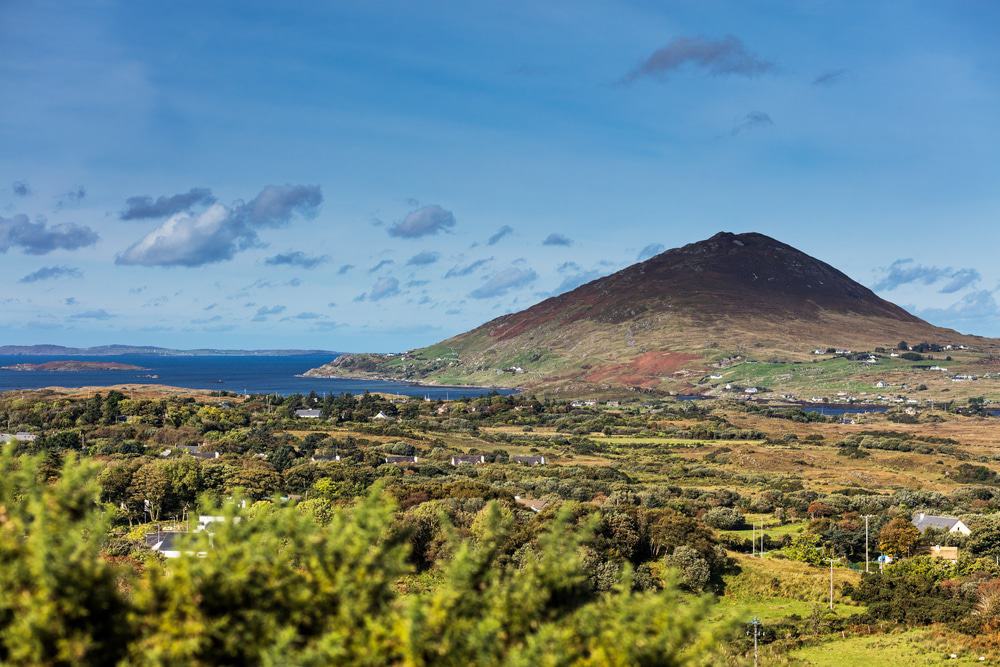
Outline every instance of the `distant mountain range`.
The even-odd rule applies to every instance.
[[[373,377],[451,384],[517,386],[575,393],[622,387],[681,392],[693,389],[699,378],[735,360],[807,361],[816,347],[861,350],[895,346],[900,340],[985,346],[997,343],[933,325],[881,298],[830,265],[763,234],[722,232],[708,239],[671,250],[516,313],[503,316],[440,343],[401,354],[346,354],[309,373],[315,376]]]
[[[37,356],[104,356],[137,355],[186,356],[285,356],[319,354],[337,354],[326,350],[239,350],[205,349],[182,350],[149,346],[109,345],[81,348],[45,344],[22,346],[10,345],[0,346],[0,355]]]

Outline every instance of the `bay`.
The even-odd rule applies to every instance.
[[[0,355],[0,366],[12,366],[18,364],[39,364],[51,361],[76,361],[115,362],[142,367],[141,371],[90,370],[78,371],[21,371],[0,369],[0,391],[27,390],[48,387],[62,387],[109,386],[123,384],[159,384],[185,388],[243,393],[275,393],[284,395],[314,391],[320,394],[383,392],[436,399],[459,398],[484,395],[494,391],[504,394],[514,393],[512,389],[463,387],[426,386],[400,382],[355,379],[299,377],[307,370],[318,367],[334,359],[337,355],[239,356],[171,356],[138,355],[82,356]]]

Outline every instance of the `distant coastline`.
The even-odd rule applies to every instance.
[[[485,395],[495,391],[504,394],[512,392],[499,388],[443,387],[367,379],[337,379],[306,377],[302,373],[331,361],[335,354],[291,355],[170,355],[142,354],[109,356],[71,357],[62,355],[34,356],[0,355],[0,392],[62,387],[66,389],[120,385],[163,385],[203,391],[257,394],[341,394],[386,393],[433,398],[456,398]],[[77,372],[23,372],[9,368],[45,364],[51,362],[101,364],[81,369]],[[131,371],[108,371],[100,365],[111,363],[126,364],[144,369]]]
[[[116,362],[103,362],[72,360],[63,360],[35,364],[29,363],[21,363],[2,367],[1,369],[22,372],[74,372],[97,371],[142,371],[150,369],[138,365]]]
[[[180,356],[267,356],[271,357],[286,356],[319,355],[324,354],[337,355],[340,353],[324,350],[271,349],[257,350],[217,349],[204,348],[184,350],[151,346],[133,346],[116,344],[83,348],[44,344],[36,345],[8,345],[0,346],[0,355],[17,356],[110,356],[133,355]]]

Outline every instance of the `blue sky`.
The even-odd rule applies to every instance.
[[[931,321],[974,333],[1000,336],[1000,269],[994,259],[1000,238],[996,159],[1000,152],[1000,48],[994,36],[1000,9],[992,2],[488,2],[188,3],[8,2],[0,4],[0,305],[0,343],[155,344],[177,347],[317,347],[340,350],[399,350],[431,342],[625,266],[656,248],[679,246],[724,230],[765,232],[820,258]]]

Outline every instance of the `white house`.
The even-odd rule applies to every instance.
[[[220,515],[199,515],[198,520],[198,524],[195,528],[195,532],[199,532],[210,529],[211,524],[216,523],[224,523],[227,519],[227,517]],[[242,518],[238,516],[234,518],[234,523],[239,523]]]
[[[208,552],[202,551],[196,551],[186,547],[182,547],[180,543],[188,533],[185,531],[159,531],[145,535],[145,543],[148,548],[154,552],[161,554],[164,558],[177,558],[183,555],[202,557],[206,557]]]
[[[912,521],[913,525],[922,533],[931,528],[942,530],[951,533],[961,534],[966,536],[971,534],[971,529],[960,519],[956,517],[937,515],[932,515],[921,512],[914,514]]]
[[[13,434],[5,433],[0,433],[0,442],[7,442],[13,440],[19,442],[32,442],[37,439],[37,435],[26,432],[18,432]]]
[[[294,413],[296,418],[316,419],[320,418],[322,413],[320,409],[297,409]]]
[[[451,465],[456,466],[466,464],[474,465],[479,464],[485,464],[485,455],[456,455],[451,457]]]

